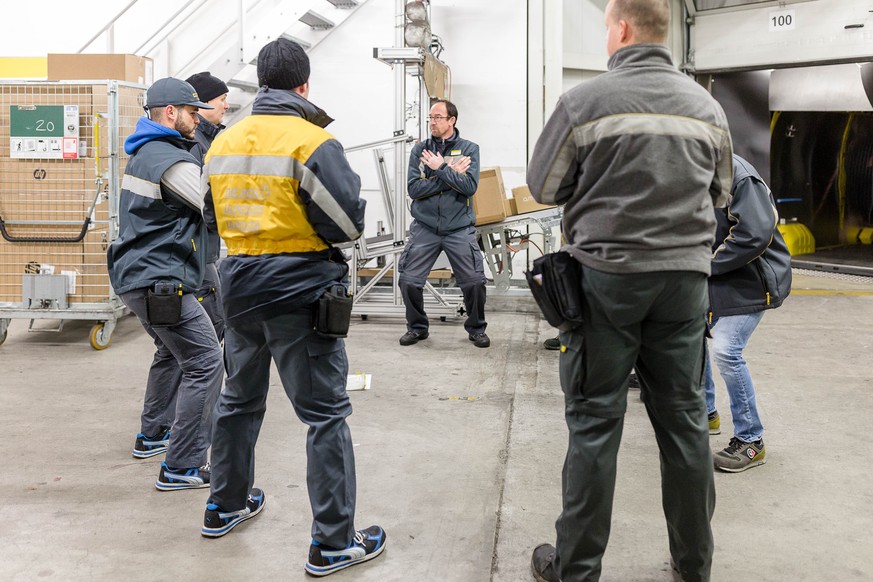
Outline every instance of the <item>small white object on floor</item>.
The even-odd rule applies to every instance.
[[[346,389],[347,391],[368,390],[371,388],[371,374],[360,373],[356,374],[352,374],[348,375]]]

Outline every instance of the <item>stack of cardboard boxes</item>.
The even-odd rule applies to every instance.
[[[0,85],[0,215],[10,240],[0,239],[0,302],[22,303],[22,274],[64,274],[67,278],[68,303],[92,303],[104,301],[109,297],[109,282],[106,267],[106,251],[109,241],[109,192],[111,179],[119,186],[127,157],[123,151],[123,141],[133,130],[137,120],[143,113],[144,88],[119,85],[117,117],[110,109],[109,82],[99,83],[93,79],[107,79],[141,83],[151,71],[151,60],[131,55],[48,55],[49,81]],[[76,105],[79,113],[79,143],[75,159],[22,159],[13,157],[10,150],[11,108],[41,105]],[[76,239],[96,198],[98,202],[90,218],[92,223],[83,240],[76,242],[62,242],[57,239]],[[110,176],[110,155],[114,140],[119,172]],[[50,81],[85,79],[90,81],[54,83]],[[39,238],[46,242],[17,241],[23,238]]]
[[[534,200],[527,185],[511,188],[512,197],[507,197],[500,167],[495,168],[487,168],[480,170],[479,186],[473,198],[473,205],[476,218],[476,225],[481,225],[499,222],[510,216],[523,214],[554,207],[550,205],[543,205]]]

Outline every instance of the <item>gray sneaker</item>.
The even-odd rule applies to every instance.
[[[744,442],[734,436],[730,441],[729,445],[725,449],[714,454],[713,460],[715,468],[727,472],[741,472],[756,466],[766,463],[766,453],[763,441],[751,442]]]

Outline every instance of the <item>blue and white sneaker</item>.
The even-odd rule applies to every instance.
[[[252,488],[246,502],[246,507],[241,510],[230,512],[225,512],[216,504],[209,503],[205,512],[204,525],[200,532],[203,537],[216,538],[223,536],[240,523],[256,516],[263,510],[265,503],[265,494],[260,488]]]
[[[305,566],[306,572],[313,576],[322,577],[354,565],[365,562],[379,556],[384,549],[387,539],[387,534],[380,526],[374,525],[366,529],[355,532],[355,539],[349,547],[337,550],[329,548],[313,540],[310,548],[308,561]]]
[[[200,468],[174,469],[169,468],[166,462],[162,462],[158,479],[155,484],[156,489],[163,491],[168,491],[209,487],[210,481],[210,467],[208,463]]]
[[[137,434],[135,445],[132,451],[133,457],[142,459],[147,458],[163,453],[167,452],[170,435],[169,427],[161,427],[155,436],[148,436],[141,433]]]

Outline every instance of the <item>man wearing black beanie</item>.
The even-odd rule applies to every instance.
[[[355,240],[362,235],[365,203],[360,197],[360,177],[350,168],[341,145],[324,128],[332,119],[308,100],[310,66],[306,52],[296,43],[282,37],[261,49],[257,64],[259,90],[249,115],[217,137],[206,156],[202,179],[208,185],[207,206],[213,203],[218,230],[228,247],[228,256],[220,264],[227,324],[225,340],[226,385],[217,405],[212,455],[211,489],[201,535],[220,538],[241,522],[259,514],[265,505],[265,493],[254,485],[254,450],[265,413],[272,359],[297,415],[307,426],[307,482],[313,519],[306,571],[320,577],[380,556],[387,538],[381,526],[355,529],[356,475],[351,435],[345,418],[353,411],[346,390],[348,367],[342,330],[325,328],[320,323],[335,314],[322,305],[347,301],[348,267],[343,254],[331,245]],[[350,311],[345,312],[346,329]]]

